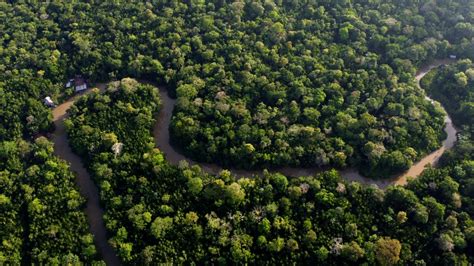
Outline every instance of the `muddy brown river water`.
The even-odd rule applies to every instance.
[[[107,233],[103,219],[103,209],[101,209],[99,192],[97,187],[84,166],[80,157],[75,154],[69,146],[64,121],[68,116],[67,111],[82,94],[78,94],[62,104],[56,107],[53,111],[53,118],[56,129],[52,136],[52,140],[54,144],[54,153],[62,159],[68,162],[72,171],[76,174],[76,182],[78,185],[82,196],[87,199],[85,211],[91,233],[94,235],[94,239],[97,250],[100,254],[107,265],[120,265],[120,261],[117,256],[113,248],[108,244],[107,237]],[[100,84],[99,89],[103,90],[105,86]]]
[[[94,236],[96,246],[107,265],[120,265],[120,262],[113,249],[108,243],[106,230],[103,219],[103,211],[101,207],[98,189],[85,168],[80,158],[74,154],[69,146],[64,121],[68,116],[67,111],[82,94],[79,94],[71,98],[54,109],[53,113],[56,129],[52,137],[55,154],[69,163],[71,168],[76,174],[76,179],[82,195],[88,200],[85,211],[88,219],[90,230]],[[382,180],[374,180],[360,175],[356,169],[339,170],[340,174],[348,181],[356,181],[368,185],[373,184],[383,189],[390,185],[406,185],[408,177],[416,178],[428,164],[436,165],[443,152],[453,147],[456,140],[457,131],[448,115],[445,120],[446,124],[445,130],[447,137],[439,149],[429,154],[416,163],[406,172],[390,179]],[[216,164],[198,163],[186,157],[173,147],[170,142],[169,127],[176,100],[169,97],[166,88],[160,87],[160,94],[162,102],[162,107],[153,130],[156,145],[166,156],[167,161],[173,164],[177,164],[183,160],[192,165],[197,163],[205,171],[212,174],[217,174],[224,169]],[[321,168],[302,168],[284,167],[271,170],[273,172],[279,172],[288,176],[307,176],[322,172]],[[452,60],[437,60],[419,70],[416,76],[417,83],[433,68],[454,62]],[[236,177],[261,175],[263,170],[253,170],[229,169]],[[102,92],[106,85],[102,83],[96,85]]]

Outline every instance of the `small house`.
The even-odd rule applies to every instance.
[[[455,59],[458,57],[455,55],[450,55],[449,58],[451,59]]]
[[[76,92],[79,92],[87,89],[87,84],[84,79],[80,76],[76,76],[76,78],[74,80],[74,87]]]
[[[48,96],[44,98],[44,104],[47,106],[53,108],[51,107],[55,107],[55,105],[51,98],[49,97],[51,96]]]
[[[65,84],[65,88],[74,88],[75,92],[78,92],[88,89],[86,81],[79,75],[75,75],[77,76],[73,79],[69,79]]]

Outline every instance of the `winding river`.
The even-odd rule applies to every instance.
[[[448,114],[445,119],[446,125],[444,129],[447,134],[447,138],[443,142],[441,147],[437,150],[427,155],[423,159],[416,163],[407,171],[400,175],[388,179],[376,180],[362,176],[358,172],[355,168],[344,169],[339,171],[342,177],[349,181],[355,181],[369,185],[373,184],[383,189],[390,185],[405,185],[409,177],[418,177],[428,164],[435,165],[444,151],[453,147],[456,140],[456,131]],[[170,124],[175,103],[176,100],[169,97],[165,87],[160,87],[160,96],[162,100],[162,109],[155,125],[153,133],[157,147],[165,154],[168,161],[173,164],[177,164],[183,160],[192,165],[197,164],[206,172],[213,174],[217,174],[224,169],[220,165],[205,163],[198,163],[186,157],[171,145],[169,131],[168,129]],[[310,176],[322,171],[320,167],[301,168],[289,167],[274,168],[270,172],[279,172],[288,176]],[[416,79],[418,86],[423,77],[434,68],[454,62],[454,60],[444,59],[446,60],[435,60],[430,64],[420,68],[416,75]],[[242,169],[224,168],[229,170],[238,177],[261,175],[263,170],[244,170]],[[436,102],[428,97],[426,98],[433,103]]]
[[[82,94],[78,94],[67,101],[56,107],[53,111],[53,120],[56,128],[52,136],[52,140],[54,144],[54,153],[62,159],[68,162],[72,171],[76,173],[76,181],[79,187],[81,195],[87,200],[85,211],[88,220],[90,232],[94,235],[94,239],[97,250],[100,254],[107,265],[119,265],[121,264],[114,250],[109,244],[107,240],[107,231],[104,224],[103,217],[103,211],[100,204],[100,199],[99,192],[97,187],[84,166],[79,156],[73,153],[68,143],[67,135],[64,123],[64,121],[68,116],[67,112],[73,104]],[[98,88],[102,90],[106,87],[102,85]]]
[[[113,249],[107,241],[107,233],[103,219],[103,211],[100,204],[100,198],[98,189],[78,156],[74,154],[69,146],[64,121],[68,116],[67,111],[82,94],[78,94],[60,105],[53,109],[54,122],[56,129],[52,137],[55,154],[69,163],[71,168],[76,174],[77,183],[81,193],[87,200],[85,212],[87,216],[91,232],[94,236],[96,246],[107,265],[120,265],[120,262]],[[173,164],[177,164],[183,160],[191,164],[199,164],[203,170],[209,173],[216,174],[224,169],[215,164],[199,163],[195,162],[183,155],[170,144],[169,126],[176,100],[169,97],[166,88],[160,87],[160,94],[162,102],[162,107],[153,130],[153,133],[157,147],[165,154],[168,161]],[[390,185],[406,185],[408,177],[417,177],[428,164],[435,165],[444,151],[453,147],[456,140],[457,131],[452,123],[451,118],[447,115],[445,131],[447,135],[447,139],[443,141],[441,148],[431,153],[415,164],[406,172],[393,178],[384,180],[375,180],[367,178],[359,174],[356,169],[340,170],[341,175],[348,181],[357,181],[364,184],[374,184],[381,188],[385,188]],[[285,167],[271,170],[290,176],[306,176],[321,172],[321,168],[299,168]],[[417,83],[433,68],[453,62],[453,60],[437,60],[419,70],[416,76]],[[262,174],[262,170],[254,170],[228,169],[236,176],[252,176]],[[107,85],[101,83],[96,86],[103,91]],[[433,102],[434,100],[427,98]]]

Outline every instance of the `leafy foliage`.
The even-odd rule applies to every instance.
[[[65,79],[67,74],[82,74],[91,79],[107,79],[127,76],[154,79],[167,84],[179,100],[171,128],[173,141],[194,159],[247,168],[266,166],[357,166],[365,175],[380,178],[405,170],[416,160],[439,146],[442,133],[443,114],[428,102],[412,81],[415,67],[428,59],[447,56],[451,53],[472,57],[472,6],[460,1],[441,1],[435,4],[431,2],[382,1],[260,1],[227,3],[219,1],[171,1],[151,3],[53,3],[46,5],[2,5],[1,21],[6,34],[1,38],[4,45],[0,69],[4,69],[6,76],[28,75],[57,82]],[[58,89],[47,92],[58,98]],[[11,120],[17,128],[23,120]],[[29,131],[36,131],[36,125]]]
[[[73,259],[78,262],[92,262],[98,259],[92,236],[88,231],[85,215],[82,211],[85,201],[74,184],[74,176],[68,168],[66,163],[51,155],[53,148],[52,144],[44,138],[38,138],[33,145],[21,140],[0,142],[0,195],[0,221],[2,230],[0,230],[0,264],[9,264],[31,263],[38,264],[62,264],[66,261]]]
[[[450,65],[440,68],[422,80],[422,84],[433,97],[443,103],[450,115],[451,113],[456,124],[470,126],[474,125],[474,65],[469,58]]]
[[[459,201],[466,197],[455,180],[447,175],[447,170],[431,169],[405,187],[391,187],[385,192],[375,187],[364,187],[357,183],[346,183],[334,170],[311,176],[288,179],[285,175],[266,173],[260,177],[235,179],[228,170],[216,176],[206,174],[197,166],[188,166],[184,162],[177,166],[169,165],[156,147],[144,146],[140,149],[125,149],[118,157],[105,145],[107,141],[99,138],[92,141],[94,149],[81,149],[84,158],[91,158],[88,167],[101,188],[101,196],[106,208],[106,225],[112,236],[110,240],[124,263],[135,264],[180,263],[273,263],[312,262],[341,264],[346,263],[379,263],[383,265],[422,263],[447,264],[465,263],[474,259],[470,252],[474,246],[470,239],[474,222]],[[135,136],[150,135],[150,128],[142,127],[138,121],[115,106],[119,103],[134,106],[157,106],[155,97],[133,98],[144,93],[129,94],[109,90],[103,95],[93,94],[76,103],[77,107],[73,108],[69,129],[73,146],[81,147],[84,138],[97,132],[108,133],[121,132],[121,125],[128,125],[137,129],[131,134],[126,134],[119,138],[123,142],[136,140]],[[136,108],[136,117],[143,115],[152,120],[153,114],[145,108]],[[107,107],[100,110],[92,108],[105,99],[111,99]],[[107,117],[112,113],[116,115],[113,123],[97,119]],[[136,83],[137,90],[154,90]],[[83,131],[84,127],[91,127],[90,131]]]
[[[51,146],[42,138],[31,141],[52,129],[51,112],[40,102],[47,95],[57,102],[69,96],[73,91],[62,89],[62,82],[77,73],[91,80],[108,80],[131,76],[165,83],[178,99],[171,129],[173,141],[195,159],[248,168],[275,165],[357,166],[367,175],[380,178],[405,169],[414,161],[438,146],[442,137],[443,113],[428,102],[412,81],[416,67],[432,58],[451,55],[472,58],[474,54],[473,5],[471,0],[427,1],[372,0],[308,1],[283,0],[247,1],[171,1],[147,3],[84,2],[26,3],[0,2],[0,264],[62,264],[93,263],[97,258],[81,210],[83,202],[72,182],[72,174],[64,163],[53,156]],[[291,179],[279,174],[266,174],[261,178],[235,180],[227,171],[212,177],[194,167],[168,166],[159,150],[154,150],[149,131],[159,104],[155,89],[128,81],[120,83],[116,93],[94,94],[78,102],[68,126],[73,147],[83,156],[100,187],[107,223],[115,247],[124,262],[142,264],[161,262],[251,262],[283,263],[287,262],[413,264],[460,264],[473,261],[474,250],[472,158],[472,76],[470,62],[464,61],[458,65],[444,69],[428,89],[454,116],[457,123],[467,125],[456,149],[443,157],[443,168],[430,170],[406,188],[391,188],[386,192],[343,182],[334,171],[315,176]]]

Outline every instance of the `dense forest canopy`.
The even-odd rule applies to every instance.
[[[474,175],[471,170],[474,166],[472,159],[474,158],[474,144],[473,140],[474,136],[474,74],[474,65],[471,60],[463,60],[455,64],[443,67],[425,77],[422,81],[423,86],[433,97],[441,102],[452,115],[454,120],[458,126],[463,128],[463,130],[455,150],[447,152],[442,159],[442,165],[451,170],[451,175],[457,179],[460,184],[460,188],[464,195],[470,195],[464,198],[463,204],[470,214],[474,216]]]
[[[446,109],[452,116],[458,126],[470,126],[474,125],[474,65],[471,60],[467,59],[458,62],[458,63],[442,67],[432,73],[423,80],[423,87],[436,99],[443,103]]]
[[[124,262],[134,264],[155,264],[160,262],[233,263],[315,263],[350,264],[354,263],[407,264],[417,263],[454,264],[472,261],[474,246],[473,198],[470,194],[474,173],[473,161],[451,162],[455,168],[430,169],[406,187],[391,187],[386,191],[342,180],[337,171],[328,171],[318,175],[290,179],[280,174],[265,173],[260,177],[235,179],[229,171],[223,171],[217,176],[206,174],[197,165],[190,167],[184,162],[178,166],[171,166],[153,145],[150,132],[152,125],[144,122],[154,120],[149,108],[158,106],[159,102],[153,94],[154,88],[124,78],[120,83],[111,84],[105,94],[93,93],[77,102],[67,123],[73,147],[87,160],[89,169],[101,189],[101,196],[106,208],[106,224],[111,233],[111,242]],[[124,143],[122,153],[115,153],[111,148],[117,143]],[[131,143],[144,143],[139,151]],[[126,128],[135,128],[132,135]],[[108,117],[116,118],[112,123]]]
[[[93,241],[93,236],[89,233],[85,215],[82,211],[84,199],[80,194],[74,183],[74,176],[65,162],[52,155],[53,145],[47,139],[41,137],[36,139],[34,143],[29,143],[22,140],[0,142],[0,237],[1,241],[0,250],[0,264],[18,265],[21,261],[26,264],[51,264],[62,265],[81,261],[92,262],[98,258]]]
[[[113,246],[124,263],[153,264],[158,262],[287,263],[294,262],[396,264],[453,264],[473,262],[474,238],[473,90],[473,62],[465,60],[432,73],[422,83],[427,92],[442,103],[462,130],[457,147],[443,156],[441,168],[429,170],[405,188],[393,187],[386,191],[345,182],[333,170],[311,177],[288,178],[282,175],[266,173],[262,177],[235,179],[226,171],[216,176],[208,175],[195,166],[170,166],[161,152],[154,148],[151,132],[160,104],[156,88],[123,77],[143,79],[166,85],[177,103],[170,129],[173,143],[193,159],[244,168],[283,166],[357,167],[366,176],[382,178],[407,169],[411,164],[439,146],[443,138],[444,111],[430,103],[414,81],[415,70],[426,61],[451,56],[474,59],[474,4],[471,0],[371,1],[357,0],[161,1],[150,3],[5,3],[0,5],[0,264],[38,263],[51,264],[79,263],[100,264],[82,209],[85,201],[74,185],[74,175],[65,163],[53,155],[52,145],[44,137],[54,129],[51,111],[41,101],[49,95],[57,104],[72,95],[73,89],[64,89],[64,81],[79,74],[91,82],[116,80],[104,94],[93,93],[77,102],[67,123],[72,147],[81,155],[98,186],[105,211],[104,219]]]
[[[2,57],[6,76],[19,72],[57,82],[64,80],[67,74],[82,74],[92,79],[102,79],[127,76],[152,78],[167,84],[177,94],[179,101],[171,128],[174,142],[194,159],[247,168],[267,166],[357,166],[367,175],[380,178],[406,169],[417,159],[439,146],[442,133],[443,114],[426,101],[412,80],[417,65],[433,57],[445,57],[452,53],[469,56],[473,54],[472,5],[453,1],[422,2],[394,1],[252,1],[244,2],[210,1],[160,1],[153,4],[92,4],[88,3],[35,5],[2,5],[5,14],[2,23],[4,29]],[[29,128],[21,129],[22,116],[5,125],[16,130],[17,136],[45,127],[44,121],[35,121]],[[58,92],[49,86],[48,90],[35,90],[42,94]],[[36,117],[44,117],[34,107],[29,113]]]

